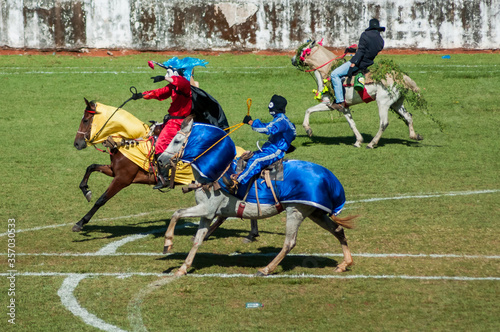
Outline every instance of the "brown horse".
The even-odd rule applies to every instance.
[[[85,224],[87,224],[100,207],[101,207],[109,200],[120,191],[130,185],[135,183],[152,185],[156,185],[156,176],[128,158],[121,150],[115,147],[110,150],[110,165],[93,164],[87,167],[86,172],[79,186],[79,187],[89,203],[93,195],[88,186],[88,181],[91,174],[96,171],[114,178],[106,190],[99,198],[85,216],[73,226],[72,231],[76,232],[80,232]],[[149,133],[149,128],[142,122],[123,110],[119,111],[125,114],[125,118],[132,123],[132,127],[137,130],[126,129],[118,127],[109,121],[110,115],[106,116],[97,110],[97,104],[89,101],[85,98],[86,107],[74,141],[74,145],[77,150],[81,150],[85,148],[89,145],[93,145],[103,141],[110,135],[119,131],[120,136],[131,139],[135,138],[139,138]],[[256,220],[252,220],[251,225],[251,231],[245,239],[248,242],[255,241],[259,234]],[[207,236],[207,238],[224,222],[225,218],[219,218],[213,224]],[[186,184],[191,181],[188,176],[180,176],[176,178],[176,184]],[[116,115],[116,111],[111,113],[111,116],[115,116],[115,122],[120,122],[123,118],[124,114]],[[157,135],[161,129],[160,126],[156,126],[153,134]],[[95,119],[96,115],[100,117],[104,116],[104,119]]]

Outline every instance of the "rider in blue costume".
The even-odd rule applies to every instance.
[[[234,192],[239,184],[246,184],[255,175],[261,172],[267,166],[283,158],[286,152],[290,149],[292,141],[295,139],[296,135],[295,125],[291,122],[285,114],[286,110],[287,101],[284,97],[277,95],[273,95],[268,107],[269,113],[273,116],[273,120],[268,123],[264,123],[257,119],[253,120],[248,114],[243,120],[243,123],[251,125],[252,129],[257,132],[269,135],[269,138],[260,151],[255,151],[252,157],[248,160],[246,168],[240,173],[231,176],[234,182],[230,186],[230,191]]]

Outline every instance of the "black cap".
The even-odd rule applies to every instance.
[[[365,31],[373,30],[384,31],[385,31],[386,28],[384,27],[380,27],[380,24],[378,20],[376,19],[371,19],[369,22],[369,29],[368,27]]]
[[[287,100],[283,97],[278,95],[273,95],[270,102],[268,107],[269,109],[269,114],[274,115],[278,113],[285,113],[286,111]]]

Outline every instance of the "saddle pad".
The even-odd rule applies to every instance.
[[[149,173],[149,166],[152,158],[151,151],[151,141],[147,141],[140,141],[139,144],[133,147],[129,146],[123,146],[118,148],[121,153],[137,165]],[[185,184],[189,184],[195,180],[192,171],[190,164],[188,163],[179,162],[176,166],[175,181],[176,183]]]
[[[354,80],[356,75],[353,75],[349,80],[348,76],[343,83],[343,86],[349,87],[354,85]],[[372,74],[369,72],[364,74],[365,78],[365,85],[367,84],[371,84],[375,83],[375,82],[372,77]]]

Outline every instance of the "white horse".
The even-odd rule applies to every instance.
[[[173,139],[166,151],[169,155],[171,164],[175,165],[177,160],[181,159],[192,164],[194,176],[199,187],[195,192],[196,206],[177,210],[173,215],[165,235],[164,254],[171,251],[173,244],[174,229],[178,220],[187,217],[201,217],[199,227],[194,240],[194,244],[182,266],[175,272],[176,276],[184,276],[192,265],[196,253],[207,233],[211,220],[215,217],[237,217],[251,219],[263,219],[276,215],[285,210],[287,215],[286,226],[286,236],[283,248],[280,252],[266,267],[259,269],[256,275],[263,276],[272,273],[280,262],[295,246],[298,229],[302,221],[308,217],[320,226],[334,235],[340,242],[343,248],[344,260],[336,268],[335,272],[344,272],[353,262],[344,233],[343,227],[352,229],[354,216],[340,218],[333,215],[334,211],[339,212],[345,201],[343,188],[333,174],[324,167],[311,163],[299,161],[288,161],[288,163],[302,163],[310,165],[315,174],[308,174],[309,170],[301,166],[299,180],[294,182],[295,192],[307,186],[302,181],[312,184],[308,186],[318,195],[325,193],[334,208],[330,209],[313,203],[299,203],[282,200],[281,204],[261,204],[245,202],[230,194],[226,190],[211,186],[201,186],[207,183],[206,174],[211,173],[211,177],[219,178],[227,170],[233,170],[230,166],[231,161],[234,156],[229,155],[225,160],[221,155],[231,150],[231,144],[219,149],[212,148],[214,144],[218,146],[222,136],[214,135],[213,130],[220,130],[216,127],[199,124],[193,124],[193,120],[185,119],[181,129]],[[204,158],[195,157],[193,150],[200,146],[200,140],[204,140],[208,149],[201,154]],[[339,199],[331,199],[333,191],[341,194]],[[227,141],[234,146],[232,140],[228,137],[222,137]],[[203,163],[210,165],[210,169],[204,168]],[[211,130],[208,134],[204,133],[204,129]],[[317,182],[322,185],[314,187]],[[333,176],[335,183],[330,182]],[[289,170],[289,174],[295,171]],[[257,195],[261,197],[262,192]],[[254,191],[253,187],[250,192]]]
[[[374,148],[378,143],[384,131],[388,125],[388,113],[389,109],[394,110],[405,122],[409,129],[409,135],[412,140],[423,140],[422,136],[416,133],[413,127],[413,122],[412,115],[405,108],[403,104],[404,98],[395,86],[393,78],[389,75],[380,83],[365,84],[366,92],[373,100],[376,100],[378,106],[380,123],[378,132],[372,140],[367,146],[367,148]],[[312,70],[317,83],[317,91],[322,92],[324,88],[324,80],[329,79],[329,75],[335,55],[327,49],[313,40],[302,48],[298,52],[292,59],[292,63],[295,67],[301,62]],[[319,104],[306,110],[303,126],[310,138],[312,135],[312,130],[309,123],[309,118],[312,113],[322,111],[328,111],[333,110],[327,105],[332,102],[330,94],[323,94]],[[351,86],[345,88],[345,104],[351,106],[365,102],[355,89]],[[355,147],[360,147],[363,142],[363,137],[359,132],[348,107],[344,109],[343,113],[356,137]],[[414,81],[405,74],[403,79],[405,87],[417,93],[419,89]],[[302,57],[300,60],[298,54]]]

